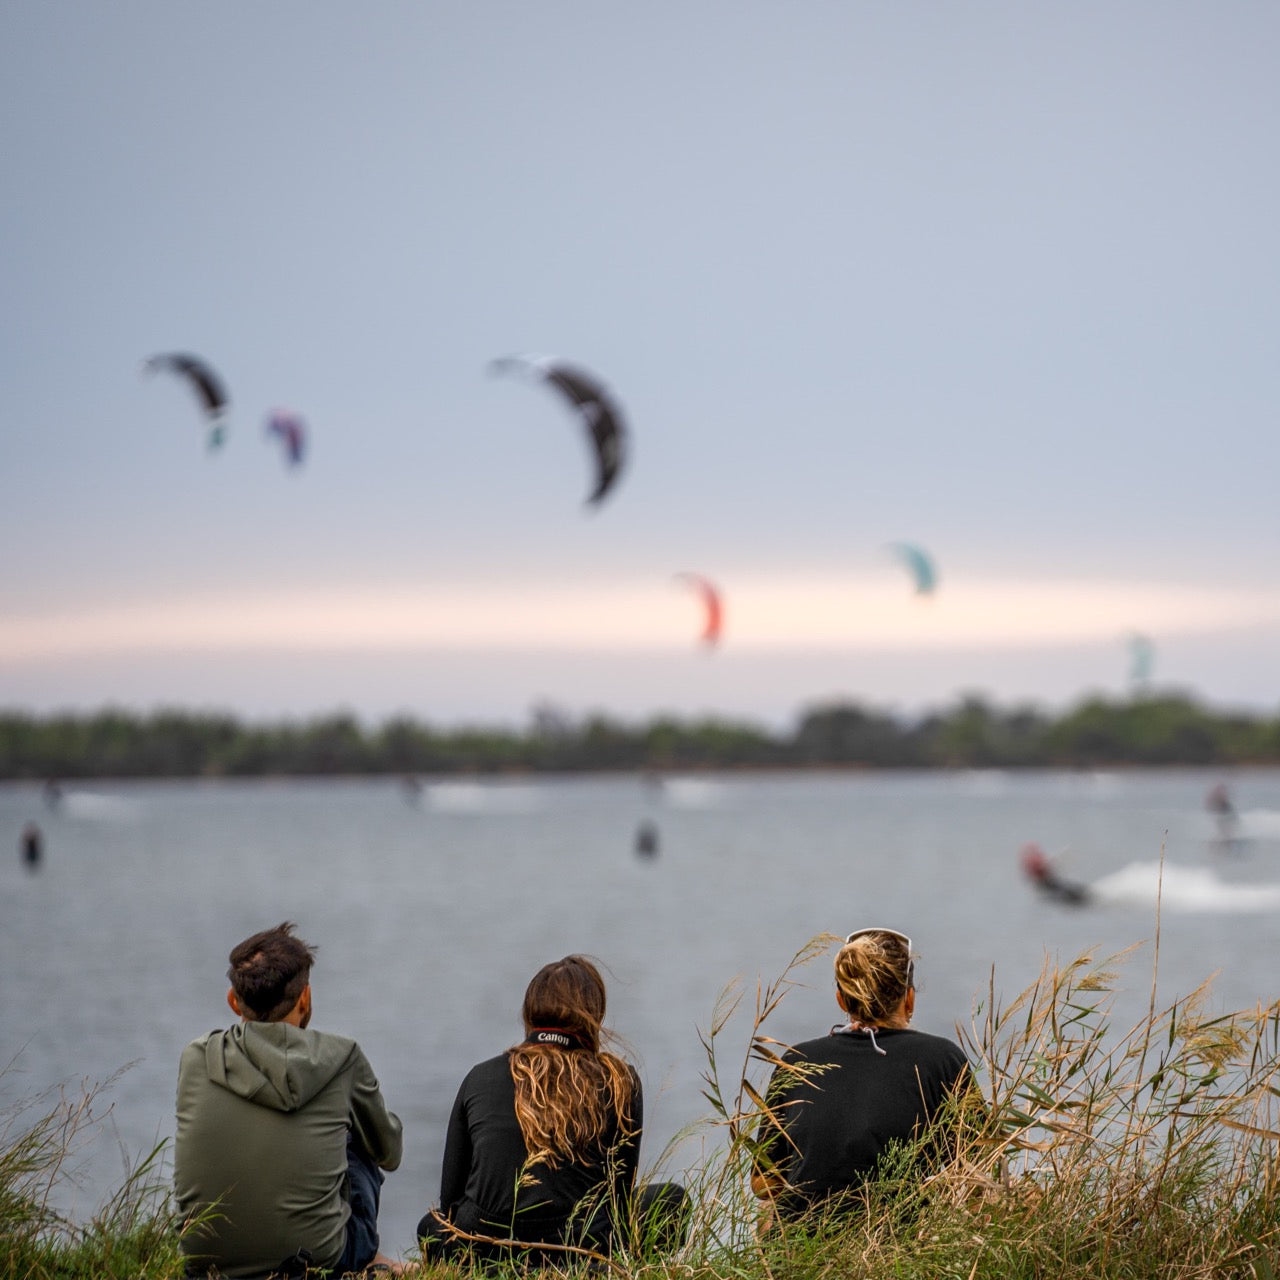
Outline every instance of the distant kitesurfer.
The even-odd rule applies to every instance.
[[[659,833],[656,824],[646,819],[640,825],[637,831],[635,843],[635,852],[638,857],[649,859],[655,858],[659,850]]]
[[[1021,863],[1023,871],[1044,896],[1065,905],[1078,906],[1087,904],[1091,898],[1090,890],[1084,885],[1062,879],[1054,868],[1049,858],[1038,844],[1028,842],[1021,851]]]
[[[59,781],[55,778],[49,778],[44,785],[43,791],[45,804],[51,810],[57,811],[61,806],[64,796],[63,789]]]
[[[1217,843],[1220,848],[1232,848],[1238,837],[1239,818],[1226,785],[1220,782],[1210,789],[1205,798],[1205,807],[1215,818],[1217,829]]]
[[[33,822],[29,822],[22,831],[21,844],[23,860],[24,864],[29,871],[37,870],[42,860],[43,846],[42,834],[40,828]]]

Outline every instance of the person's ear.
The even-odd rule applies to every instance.
[[[233,988],[229,988],[227,995],[227,1004],[235,1015],[243,1019],[248,1018],[244,1011]]]
[[[905,1013],[908,1020],[913,1017],[916,998],[916,992],[914,987],[909,987],[906,993],[905,1000]]]
[[[843,1012],[848,1013],[849,1009],[846,997],[843,991],[838,986],[836,989],[836,998],[838,1006]]]

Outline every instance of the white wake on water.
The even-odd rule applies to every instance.
[[[457,814],[532,813],[544,807],[544,795],[537,786],[519,783],[459,781],[434,783],[424,788],[428,805],[435,811]]]
[[[1240,837],[1256,839],[1280,837],[1280,811],[1272,809],[1248,809],[1240,813]]]
[[[78,790],[68,792],[62,796],[58,804],[58,810],[74,820],[86,822],[129,822],[139,817],[139,806],[131,800],[117,796]]]
[[[663,780],[662,793],[665,801],[670,807],[680,809],[709,809],[718,807],[724,798],[724,788],[714,781],[683,777],[673,777]]]
[[[1159,894],[1162,908],[1170,910],[1227,913],[1256,912],[1280,909],[1280,883],[1234,883],[1221,880],[1211,868],[1182,866],[1166,863],[1163,868],[1163,888],[1161,892],[1161,864],[1157,861],[1132,863],[1094,882],[1089,888],[1094,900],[1105,905],[1154,905]]]

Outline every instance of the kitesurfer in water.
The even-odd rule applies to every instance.
[[[1062,879],[1041,847],[1034,843],[1027,843],[1021,851],[1021,862],[1023,871],[1043,895],[1065,905],[1080,906],[1090,902],[1090,890],[1084,885]]]
[[[645,820],[640,823],[637,831],[635,843],[635,851],[638,857],[647,858],[654,858],[658,855],[660,841],[658,828],[655,823],[650,820]]]
[[[1216,849],[1229,850],[1236,846],[1239,826],[1239,817],[1225,784],[1220,782],[1210,789],[1206,796],[1205,803],[1206,808],[1215,818],[1217,829]]]
[[[42,859],[43,847],[42,834],[38,825],[33,822],[26,824],[22,834],[21,844],[24,864],[29,871],[36,871]]]

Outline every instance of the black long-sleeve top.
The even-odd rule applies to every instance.
[[[882,1029],[873,1038],[865,1032],[838,1032],[796,1045],[783,1056],[785,1061],[812,1064],[826,1069],[803,1081],[777,1068],[767,1096],[782,1118],[783,1130],[766,1137],[765,1150],[790,1187],[778,1200],[779,1211],[790,1218],[858,1187],[875,1174],[881,1156],[892,1141],[911,1141],[936,1117],[949,1094],[970,1084],[972,1076],[962,1048],[950,1040],[910,1029]]]
[[[643,1111],[640,1081],[633,1068],[630,1116],[625,1135],[615,1114],[598,1143],[571,1162],[562,1160],[554,1170],[541,1163],[526,1167],[529,1155],[515,1114],[515,1086],[507,1053],[473,1066],[461,1085],[450,1116],[441,1178],[440,1211],[458,1228],[471,1233],[517,1239],[531,1243],[563,1241],[582,1216],[580,1203],[629,1203],[637,1173]]]

